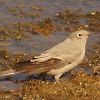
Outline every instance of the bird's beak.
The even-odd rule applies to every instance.
[[[88,35],[91,36],[89,35],[93,35],[93,33],[89,33]]]

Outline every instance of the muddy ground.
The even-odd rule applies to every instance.
[[[0,72],[15,67],[16,62],[27,60],[31,59],[33,56],[37,55],[46,50],[61,42],[62,41],[67,38],[68,35],[72,32],[77,30],[84,29],[94,33],[93,35],[89,37],[86,48],[86,54],[84,59],[81,64],[80,63],[77,67],[66,73],[61,78],[59,83],[54,81],[53,77],[47,76],[45,76],[45,80],[42,79],[44,78],[40,75],[33,75],[28,77],[23,75],[16,75],[8,77],[0,77],[0,100],[100,100],[100,1],[98,0],[50,0],[43,0],[41,3],[41,0],[1,0],[0,3]]]

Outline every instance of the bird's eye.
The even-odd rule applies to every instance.
[[[78,34],[79,37],[83,36],[81,35],[83,34]]]

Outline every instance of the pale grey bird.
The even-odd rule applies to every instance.
[[[3,72],[1,74],[2,76],[14,74],[19,73],[23,73],[28,75],[42,73],[46,73],[48,75],[54,76],[57,82],[58,81],[59,81],[60,76],[64,74],[66,72],[70,70],[76,66],[83,60],[85,53],[85,48],[87,39],[90,34],[88,31],[84,30],[78,30],[80,31],[76,31],[69,35],[69,37],[65,40],[57,45],[46,51],[42,53],[38,56],[35,56],[34,59],[30,60],[31,61],[27,61],[21,62],[16,64],[15,69],[11,69]]]

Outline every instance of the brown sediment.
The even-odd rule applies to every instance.
[[[72,73],[69,75],[74,77],[74,78],[70,80],[67,80],[67,82],[61,82],[61,83],[44,81],[36,80],[38,81],[33,80],[35,81],[27,81],[26,80],[25,85],[21,86],[17,91],[12,91],[14,90],[7,92],[2,91],[0,94],[0,99],[2,99],[6,97],[8,97],[8,99],[15,99],[15,94],[17,98],[28,100],[30,99],[31,100],[53,100],[51,99],[58,100],[74,100],[79,99],[83,100],[85,99],[90,100],[88,99],[95,100],[99,100],[100,96],[99,93],[100,95],[100,80],[99,82],[100,77],[99,77],[92,75],[79,71],[77,74]]]

